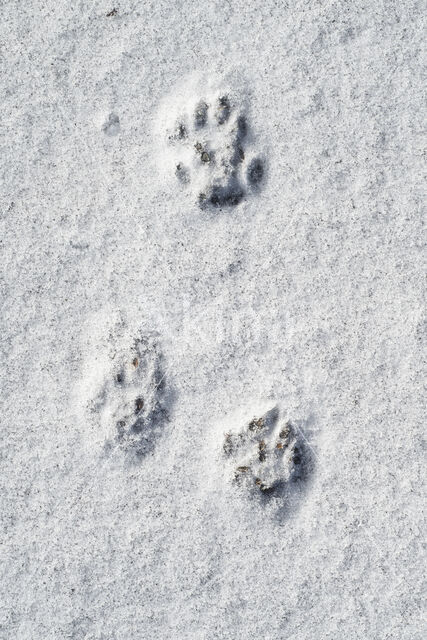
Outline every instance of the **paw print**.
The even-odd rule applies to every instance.
[[[250,144],[250,133],[247,118],[243,111],[238,111],[227,95],[217,95],[208,100],[202,99],[198,101],[191,111],[177,121],[174,129],[168,135],[168,141],[177,158],[175,173],[178,180],[184,185],[191,186],[201,207],[226,207],[238,205],[248,194],[256,192],[263,180],[265,173],[264,161],[259,157],[254,157]]]
[[[254,494],[266,496],[286,494],[291,484],[306,477],[310,464],[310,456],[300,433],[290,421],[283,423],[279,420],[279,413],[277,408],[273,408],[260,417],[254,418],[238,433],[226,433],[223,444],[223,453],[229,464],[229,471],[234,483]]]
[[[100,425],[107,437],[106,445],[109,450],[115,445],[127,452],[141,457],[151,452],[168,419],[168,407],[170,403],[170,392],[167,387],[163,365],[163,359],[156,342],[153,338],[144,337],[136,339],[133,347],[121,362],[117,356],[114,362],[114,373],[103,385],[93,404],[92,410],[99,416]]]
[[[103,123],[102,129],[105,134],[110,137],[116,136],[120,131],[120,121],[118,115],[114,113],[110,113],[107,120]]]

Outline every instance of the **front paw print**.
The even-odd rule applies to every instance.
[[[247,118],[243,110],[238,111],[227,95],[217,95],[209,99],[200,99],[188,113],[181,116],[177,121],[174,129],[168,133],[168,141],[177,156],[175,171],[177,179],[184,185],[190,186],[201,207],[229,207],[238,205],[248,194],[256,192],[263,180],[265,172],[264,161],[259,157],[254,157],[250,147],[250,134]]]

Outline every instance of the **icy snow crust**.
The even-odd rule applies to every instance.
[[[0,638],[7,640],[330,640],[419,640],[427,636],[422,614],[424,514],[424,454],[423,347],[425,339],[423,201],[423,6],[416,2],[264,1],[81,3],[8,0],[2,4],[0,31],[2,46],[0,153],[1,332],[1,525]]]

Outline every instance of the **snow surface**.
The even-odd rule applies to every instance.
[[[1,9],[1,338],[1,518],[0,638],[18,640],[249,640],[354,640],[422,640],[427,632],[423,615],[424,459],[423,344],[424,339],[423,134],[424,3],[416,1],[277,0],[64,2],[4,0]],[[196,197],[201,183],[215,179],[193,158],[191,182],[184,186],[175,178],[175,149],[167,144],[167,123],[200,102],[218,99],[228,91],[250,123],[244,158],[261,156],[266,166],[261,186],[234,205],[200,208]],[[221,449],[228,429],[238,433],[272,406],[301,430],[315,462],[304,490],[297,484],[292,507],[255,499],[231,482]],[[157,385],[152,361],[122,393],[114,381],[122,365],[129,376],[136,339],[151,336],[164,366],[168,402],[161,419],[149,422],[147,455],[130,458],[113,434],[122,399],[127,421],[139,386],[150,396],[149,415],[154,417]],[[224,154],[227,145],[210,125],[209,134]]]

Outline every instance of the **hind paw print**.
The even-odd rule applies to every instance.
[[[201,99],[190,113],[181,117],[176,123],[174,130],[168,133],[168,141],[179,159],[175,166],[175,173],[178,180],[183,184],[191,187],[201,207],[226,207],[238,205],[248,194],[256,192],[263,180],[265,173],[264,161],[259,157],[254,157],[250,145],[250,133],[246,116],[243,111],[238,111],[227,95],[220,95],[209,100]]]
[[[275,407],[258,418],[254,418],[238,433],[226,432],[223,444],[223,454],[230,464],[230,474],[235,484],[246,489],[252,493],[265,496],[286,494],[291,484],[306,477],[310,464],[310,456],[300,432],[290,421],[283,423],[279,420],[279,413]]]
[[[155,341],[151,338],[144,337],[136,340],[134,346],[122,360],[116,358],[114,374],[104,384],[93,404],[93,410],[98,414],[102,429],[107,436],[106,446],[109,450],[115,445],[129,453],[133,453],[139,458],[151,452],[168,419],[168,393],[163,367],[162,356]]]

